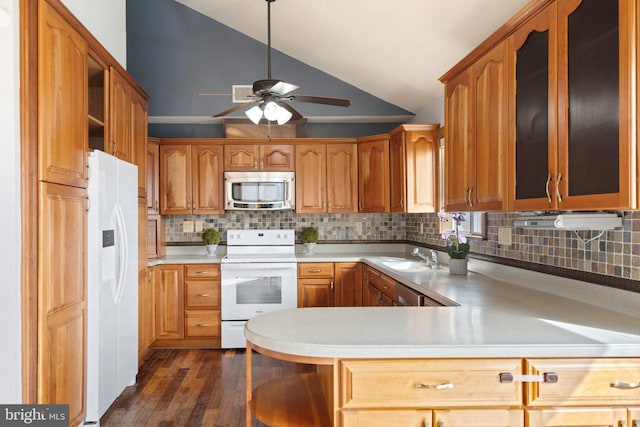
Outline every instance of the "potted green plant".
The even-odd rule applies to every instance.
[[[301,235],[301,239],[305,248],[307,254],[312,254],[315,246],[318,240],[319,235],[318,230],[313,227],[305,227],[302,231]]]
[[[208,228],[203,231],[202,235],[202,239],[207,251],[207,256],[214,256],[216,253],[217,247],[220,240],[220,233],[216,229],[212,228]]]

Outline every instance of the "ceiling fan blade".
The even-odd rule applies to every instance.
[[[303,118],[303,116],[295,109],[290,105],[287,103],[282,101],[278,101],[277,104],[289,111],[292,115],[290,121],[295,121]]]
[[[279,80],[271,79],[267,79],[263,80],[258,80],[253,83],[253,90],[254,94],[258,95],[275,94],[280,95],[284,95],[290,92],[299,88],[299,86]]]
[[[351,105],[351,100],[344,98],[337,98],[320,96],[304,95],[298,95],[294,94],[289,96],[289,99],[300,102],[314,103],[327,105],[347,107]]]
[[[254,101],[256,102],[243,103],[232,107],[226,110],[216,114],[211,117],[221,117],[226,115],[244,108],[246,108],[255,104],[259,103],[261,101]]]

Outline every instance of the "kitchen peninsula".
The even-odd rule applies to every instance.
[[[466,276],[450,276],[446,270],[415,272],[394,271],[384,265],[386,256],[363,258],[365,263],[445,304],[441,307],[393,307],[309,308],[279,311],[258,316],[247,322],[245,333],[248,341],[247,362],[247,426],[253,415],[266,425],[391,426],[533,426],[640,425],[640,295],[595,285],[575,291],[573,281],[471,260],[473,273]],[[280,359],[316,365],[316,373],[275,380],[256,386],[251,381],[252,350]],[[587,297],[592,301],[602,301],[600,306],[588,302]]]

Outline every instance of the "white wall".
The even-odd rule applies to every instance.
[[[418,124],[425,123],[438,123],[442,126],[444,126],[444,96],[437,99],[429,105],[425,106],[422,110],[416,113],[415,117],[411,119],[410,123],[414,123]]]
[[[65,5],[83,24],[114,57],[126,70],[126,0],[61,0]]]
[[[0,27],[0,90],[0,183],[0,200],[4,201],[0,213],[0,269],[2,276],[0,283],[0,336],[2,340],[2,349],[0,353],[0,402],[6,404],[21,403],[21,342],[20,327],[21,321],[20,302],[20,217],[19,102],[19,0],[0,0],[0,8],[9,11],[9,24],[5,27]]]

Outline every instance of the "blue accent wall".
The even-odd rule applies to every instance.
[[[193,92],[230,93],[232,84],[249,84],[267,77],[267,46],[173,0],[127,0],[127,57],[128,71],[150,95],[149,116],[210,116],[233,106],[230,96],[193,96]],[[347,108],[292,102],[293,106],[305,117],[347,116],[405,116],[414,114],[378,98],[322,71],[307,65],[274,49],[272,55],[272,73],[274,78],[299,85],[298,93],[349,98],[353,104]],[[397,125],[395,117],[388,123],[364,123],[333,126],[325,124],[308,124],[308,137],[340,136],[351,137],[386,132]],[[150,126],[149,134],[153,136],[194,136],[221,137],[222,125],[157,124]],[[227,117],[245,117],[242,110]],[[286,28],[272,28],[272,32],[286,30]]]

